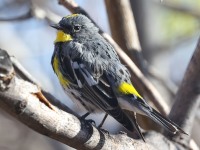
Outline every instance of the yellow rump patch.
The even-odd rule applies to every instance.
[[[55,56],[53,62],[53,67],[55,71],[55,72],[57,75],[60,82],[63,87],[64,85],[64,87],[69,85],[69,81],[63,76],[59,69],[59,64],[57,56]]]
[[[65,18],[69,18],[74,17],[79,15],[77,14],[70,14],[72,15],[65,16]]]
[[[58,30],[56,40],[55,39],[54,43],[61,42],[67,42],[72,40],[72,38],[70,34],[67,34],[60,30]]]
[[[119,92],[120,92],[124,94],[133,94],[138,97],[141,98],[143,97],[136,91],[136,90],[133,85],[126,82],[122,82],[118,88]]]

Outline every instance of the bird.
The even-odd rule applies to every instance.
[[[52,67],[59,80],[59,81],[65,92],[80,108],[85,110],[88,112],[81,118],[86,118],[91,113],[105,113],[105,116],[100,126],[103,124],[107,116],[110,115],[121,124],[130,132],[137,132],[144,142],[145,141],[140,128],[137,122],[136,117],[127,112],[137,113],[148,117],[163,127],[172,134],[181,133],[186,134],[181,128],[169,119],[161,114],[149,105],[136,89],[130,79],[131,75],[125,65],[122,64],[117,53],[113,47],[99,34],[99,30],[89,18],[81,14],[72,14],[62,18],[59,23],[50,25],[57,30],[57,35],[54,44],[54,50],[51,61]]]

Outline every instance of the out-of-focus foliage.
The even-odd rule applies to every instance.
[[[179,12],[169,11],[165,11],[160,18],[161,22],[161,28],[164,32],[163,31],[163,36],[164,40],[171,41],[172,41],[178,38],[190,37],[195,34],[198,29],[199,29],[200,25],[200,21],[190,15],[181,13]]]

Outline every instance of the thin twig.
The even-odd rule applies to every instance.
[[[31,8],[28,12],[20,16],[15,17],[11,18],[0,18],[0,21],[20,21],[28,19],[33,17]]]
[[[115,49],[124,63],[128,65],[127,67],[128,67],[131,72],[132,77],[131,78],[135,86],[138,87],[138,90],[149,98],[162,114],[167,115],[169,111],[169,107],[166,103],[162,98],[158,92],[153,85],[149,81],[142,73],[133,62],[126,54],[123,50],[121,50],[117,44],[114,41],[108,34],[104,33],[103,35],[106,40],[108,40]]]
[[[0,91],[0,108],[8,113],[18,120],[39,133],[47,136],[63,143],[72,147],[76,149],[86,150],[99,149],[111,149],[120,150],[124,149],[129,150],[135,149],[136,150],[146,149],[151,150],[159,150],[159,147],[163,147],[162,150],[169,150],[173,147],[176,150],[185,150],[182,146],[176,143],[167,140],[165,137],[158,133],[154,132],[150,132],[145,135],[146,143],[145,143],[140,140],[135,140],[129,137],[125,134],[119,134],[115,135],[104,133],[90,124],[86,121],[80,120],[75,116],[59,109],[55,108],[55,112],[42,103],[33,95],[30,93],[39,91],[38,87],[30,83],[24,81],[20,79],[14,78],[15,82],[14,81],[15,85],[11,85],[10,89],[4,92]]]
[[[140,70],[145,74],[147,73],[147,70],[143,56],[142,56],[140,43],[137,31],[134,17],[129,0],[119,0],[115,1],[111,0],[105,0],[105,2],[107,13],[109,18],[109,22],[112,35],[112,37],[115,41],[125,52],[133,61]]]
[[[74,112],[60,101],[47,91],[41,87],[38,81],[25,69],[15,57],[10,57],[17,76],[23,79],[24,80],[34,84],[35,85],[37,85],[41,90],[42,94],[44,94],[44,95],[48,100],[49,101],[54,105],[58,107],[64,111],[69,113],[73,114],[78,117],[78,114]]]
[[[137,150],[141,149],[158,150],[160,146],[165,146],[164,150],[168,150],[172,147],[182,147],[175,143],[170,142],[164,137],[160,134],[153,132],[145,136],[147,143],[145,143],[139,140],[135,140],[129,137],[125,134],[121,134],[115,135],[104,133],[102,131],[98,130],[88,122],[79,119],[71,114],[55,108],[55,112],[42,103],[33,95],[30,93],[38,91],[38,87],[30,83],[24,81],[20,79],[14,78],[15,84],[11,85],[11,88],[5,92],[0,92],[0,108],[4,110],[23,123],[32,129],[40,133],[70,146],[74,148],[83,150],[98,149],[111,149],[120,150],[124,149],[129,150],[135,149]]]
[[[23,79],[29,82],[33,83],[37,85],[39,85],[39,84],[33,76],[24,68],[16,58],[12,56],[13,57],[10,57],[12,63],[15,70],[17,74],[18,75]]]
[[[175,97],[176,92],[177,90],[177,86],[173,83],[170,81],[166,81],[166,79],[165,79],[159,75],[158,71],[154,68],[151,66],[149,66],[148,70],[149,76],[153,78],[159,82],[161,85],[162,83],[163,88],[164,86],[166,90],[167,90],[171,97]]]
[[[18,78],[15,74],[12,65],[10,58],[6,51],[0,50],[0,87],[7,87],[0,89],[0,108],[4,110],[23,123],[28,126],[32,129],[42,134],[57,140],[68,145],[78,149],[86,150],[91,149],[114,149],[118,150],[125,149],[129,150],[134,149],[145,149],[154,150],[156,149],[153,145],[166,144],[166,150],[171,146],[176,145],[180,148],[180,145],[171,142],[166,139],[161,135],[157,133],[153,132],[147,137],[148,144],[143,143],[139,140],[134,140],[130,138],[125,134],[112,135],[105,133],[91,125],[90,123],[82,119],[81,120],[75,116],[67,112],[63,111],[58,108],[51,109],[46,105],[40,101],[38,96],[32,93],[40,93],[40,88],[36,85]],[[153,140],[153,143],[150,139],[159,137],[162,142],[158,144],[157,140]],[[19,66],[16,62],[17,66]]]

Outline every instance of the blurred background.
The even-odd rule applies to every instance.
[[[148,69],[157,77],[155,78],[149,78],[158,88],[161,94],[170,106],[173,104],[173,96],[181,82],[185,70],[195,48],[200,34],[200,0],[166,0],[162,1],[156,0],[130,0],[131,7],[133,10],[143,56]],[[0,0],[0,48],[7,50],[11,56],[15,56],[21,63],[40,84],[44,88],[50,92],[65,104],[78,113],[83,114],[69,99],[64,93],[60,86],[57,78],[53,72],[50,62],[54,47],[54,40],[56,36],[56,31],[49,26],[52,20],[58,22],[61,17],[70,14],[69,10],[58,4],[58,0]],[[37,133],[20,123],[4,112],[0,110],[0,150],[33,150],[37,149],[50,150],[63,150],[72,149],[58,142]],[[106,8],[104,0],[75,0],[79,5],[85,9],[92,18],[106,33],[111,34]],[[122,127],[110,117],[103,127],[112,133],[117,133]],[[193,130],[194,131],[192,137],[200,147],[200,134],[198,128],[200,121],[200,110],[197,115]],[[99,115],[92,115],[88,117],[95,119],[97,126],[103,117],[103,114]]]

